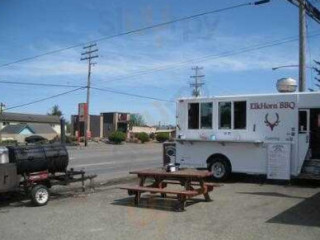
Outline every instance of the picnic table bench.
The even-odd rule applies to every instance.
[[[139,205],[141,194],[146,192],[153,193],[160,193],[162,198],[166,198],[167,194],[172,195],[176,195],[178,202],[176,209],[178,211],[184,211],[186,201],[194,196],[203,195],[206,201],[211,201],[209,194],[217,185],[213,183],[205,182],[205,178],[211,176],[211,173],[205,170],[185,169],[173,172],[167,172],[161,168],[154,169],[150,169],[134,171],[130,172],[130,174],[136,174],[139,179],[139,185],[135,186],[123,186],[119,188],[127,190],[129,195],[135,195],[134,200],[135,205]],[[166,187],[172,184],[181,185],[184,189],[167,189]],[[147,179],[153,180],[151,184],[145,185]]]

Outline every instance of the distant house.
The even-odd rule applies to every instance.
[[[0,114],[0,130],[1,138],[4,139],[5,137],[10,138],[16,139],[20,141],[24,140],[25,136],[35,135],[34,134],[43,136],[48,139],[54,138],[51,136],[56,136],[61,134],[61,129],[60,118],[57,116],[46,115],[36,114],[14,113],[8,112],[4,112]]]
[[[174,139],[176,136],[176,129],[157,129],[156,134],[163,133],[167,133],[169,137],[169,138]]]
[[[14,125],[24,123],[34,123],[45,124],[49,124],[55,132],[59,135],[60,135],[61,131],[60,118],[57,116],[46,115],[36,114],[15,113],[8,112],[4,112],[0,114],[0,130],[4,128],[7,125]]]
[[[147,133],[149,136],[152,132],[154,135],[156,131],[156,127],[146,126],[131,126],[129,131],[129,135],[131,139],[135,137],[135,134],[143,132]]]
[[[1,136],[2,140],[15,140],[19,142],[24,142],[26,137],[28,137],[34,135],[38,135],[50,140],[54,138],[58,135],[49,124],[29,123],[21,123],[19,124],[7,125],[2,129],[0,131]]]
[[[144,132],[148,134],[155,133],[156,133],[156,127],[146,126],[132,126],[130,130],[130,134],[133,133],[139,133]]]

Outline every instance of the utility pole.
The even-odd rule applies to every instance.
[[[306,11],[304,6],[305,4],[305,0],[300,0],[299,7],[299,92],[304,92],[306,88],[306,17],[305,15]]]
[[[4,109],[5,105],[5,103],[4,105],[1,101],[0,106],[0,113],[1,115]]]
[[[306,89],[306,36],[306,15],[307,15],[317,22],[320,23],[320,11],[315,7],[307,0],[287,0],[291,3],[298,7],[299,7],[299,91],[303,93]]]
[[[195,80],[194,83],[190,83],[190,86],[193,87],[192,95],[196,97],[199,97],[201,94],[201,88],[204,84],[205,83],[200,80],[206,75],[199,75],[200,73],[198,72],[204,68],[196,66],[191,69],[195,71],[195,75],[189,77],[192,78]]]
[[[90,132],[90,114],[89,110],[90,98],[91,75],[91,68],[95,63],[92,62],[92,59],[97,58],[98,58],[98,55],[94,55],[94,53],[98,52],[98,49],[96,48],[97,44],[95,43],[93,43],[82,48],[86,51],[80,54],[83,56],[80,61],[87,60],[88,60],[88,68],[87,87],[87,93],[86,104],[87,108],[86,115],[84,131],[85,139],[85,146],[89,145],[88,144],[88,136]]]
[[[1,116],[4,110],[5,104],[4,105],[1,101],[0,106],[0,114]],[[2,124],[4,123],[1,123],[0,136],[0,142],[2,142],[2,134],[1,136]]]

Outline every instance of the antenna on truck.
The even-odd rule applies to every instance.
[[[201,88],[204,84],[204,83],[201,79],[206,75],[200,75],[200,72],[198,72],[204,68],[196,66],[191,69],[195,71],[195,75],[189,77],[192,78],[195,80],[194,83],[190,83],[190,85],[193,89],[192,92],[192,96],[197,97],[199,97],[201,94]]]

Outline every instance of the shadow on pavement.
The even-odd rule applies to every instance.
[[[0,194],[0,213],[2,208],[6,208],[25,207],[37,207],[32,204],[30,197],[25,194],[21,192],[11,192],[13,193]],[[63,199],[79,197],[83,197],[83,195],[79,194],[79,192],[68,193],[64,192],[65,193],[50,192],[50,198],[49,202],[52,201]]]
[[[263,196],[280,197],[286,198],[301,199],[306,199],[303,197],[293,196],[285,194],[274,192],[236,192],[239,194],[257,195]]]
[[[206,181],[211,182],[219,182],[228,184],[243,183],[261,184],[259,185],[267,184],[279,185],[288,186],[296,186],[304,188],[319,188],[320,186],[320,182],[319,180],[301,179],[293,179],[289,181],[285,180],[274,180],[268,179],[267,180],[266,175],[254,175],[238,173],[233,173],[230,177],[230,178],[225,181],[221,182],[222,181],[217,181],[211,178],[207,178]]]
[[[285,224],[305,226],[318,227],[320,227],[320,193],[317,193],[311,197],[307,198],[303,201],[292,207],[272,218],[267,221],[267,223],[272,223]]]
[[[139,206],[134,205],[134,197],[130,197],[114,200],[113,205],[124,206],[128,207],[143,208],[159,210],[166,211],[176,211],[177,201],[177,199],[172,197],[161,198],[160,196],[154,195],[142,195],[141,199],[140,200]],[[186,208],[199,202],[205,202],[204,200],[195,198],[187,200],[186,204]]]
[[[27,207],[32,206],[30,199],[24,194],[17,192],[14,192],[10,193],[0,194],[0,208],[9,207]]]

